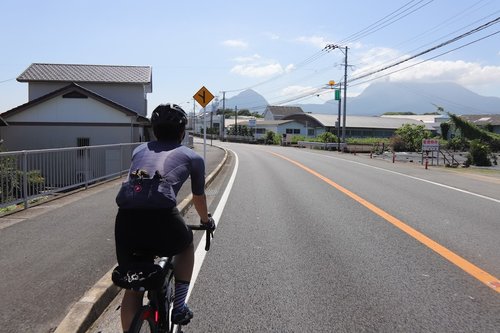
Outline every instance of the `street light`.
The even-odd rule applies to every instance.
[[[344,90],[343,94],[344,94],[343,112],[343,116],[342,120],[343,124],[342,137],[342,142],[346,143],[345,142],[346,120],[346,106],[347,98],[346,100],[347,84],[347,80],[348,52],[348,48],[346,45],[344,48],[345,52],[341,46],[333,44],[329,44],[325,46],[324,50],[328,51],[328,52],[335,49],[339,49],[344,55],[345,56],[344,67]]]

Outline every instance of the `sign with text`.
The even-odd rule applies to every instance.
[[[214,98],[214,96],[204,85],[193,97],[204,109],[209,102]]]
[[[422,142],[422,151],[438,151],[439,149],[439,140],[433,139],[423,139]]]

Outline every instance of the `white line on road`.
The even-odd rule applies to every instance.
[[[328,158],[335,159],[368,167],[394,174],[401,176],[407,177],[413,179],[431,184],[460,192],[478,197],[498,203],[500,203],[500,200],[479,194],[443,184],[417,177],[408,175],[398,172],[382,168],[359,162],[349,160],[331,156],[321,155]],[[310,154],[314,154],[312,153],[306,152]]]
[[[226,204],[237,174],[239,163],[238,155],[235,152],[231,151],[235,157],[235,166],[232,173],[227,186],[222,194],[221,199],[218,205],[213,214],[213,217],[217,225],[219,221]],[[191,282],[191,286],[189,289],[186,299],[186,301],[188,300],[192,291],[193,287],[195,283],[206,255],[204,237],[198,245],[195,254],[195,260]]]

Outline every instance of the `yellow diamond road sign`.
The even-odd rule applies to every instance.
[[[192,97],[204,108],[214,97],[213,94],[204,86]]]

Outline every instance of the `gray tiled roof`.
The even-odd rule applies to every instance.
[[[424,125],[428,129],[432,129],[432,126],[416,120],[411,119],[399,118],[373,117],[371,116],[346,116],[346,127],[353,128],[367,128],[390,129],[396,129],[400,127],[405,124],[416,125]],[[336,123],[337,119],[337,115],[317,114],[310,114],[308,115],[314,118],[327,127],[334,127]]]
[[[461,115],[460,118],[464,119],[477,125],[485,125],[490,124],[496,126],[500,125],[500,115],[498,114],[489,114],[487,115]]]
[[[112,83],[128,83],[151,84],[151,66],[126,66],[104,65],[61,64],[49,64],[33,63],[16,79],[20,82],[45,82],[49,81],[62,82],[89,82]]]
[[[282,115],[284,116],[294,114],[303,113],[303,111],[300,107],[286,106],[267,106],[267,110],[271,112],[274,115]]]

